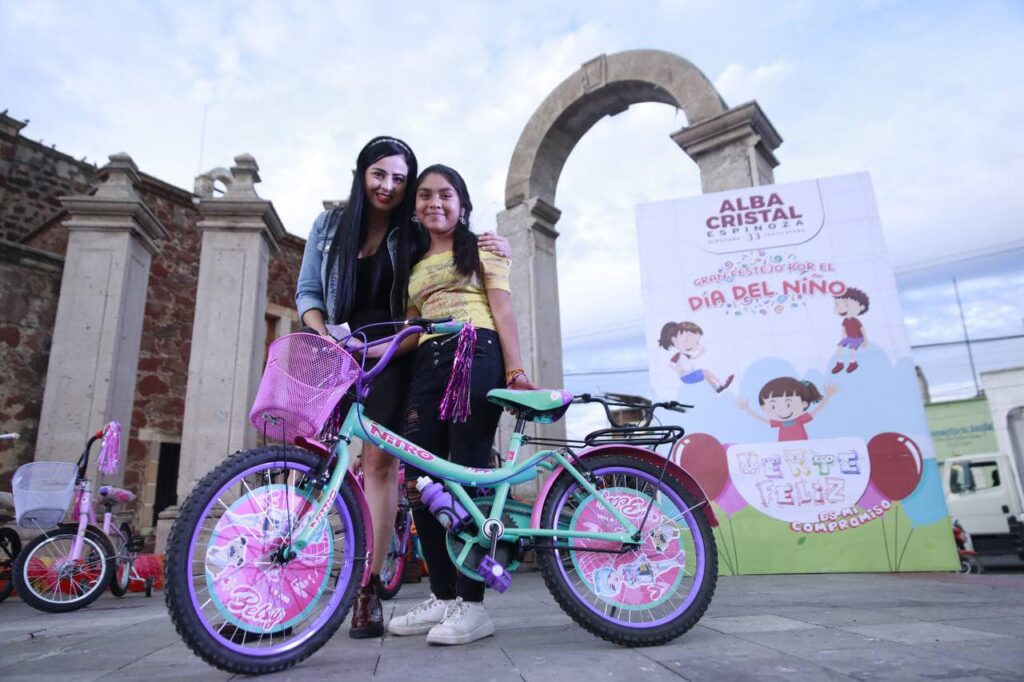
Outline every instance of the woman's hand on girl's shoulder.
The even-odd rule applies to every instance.
[[[478,236],[478,247],[484,250],[506,258],[511,258],[511,251],[510,244],[507,238],[492,232],[484,232]]]

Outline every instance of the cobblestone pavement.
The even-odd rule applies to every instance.
[[[666,646],[640,649],[623,648],[597,639],[574,624],[553,602],[539,574],[517,574],[505,595],[488,594],[487,605],[497,627],[496,636],[459,648],[431,647],[420,637],[352,641],[347,635],[347,623],[321,651],[291,670],[266,677],[275,680],[576,680],[580,679],[703,680],[1019,680],[1024,679],[1024,573],[965,576],[946,574],[871,574],[723,577],[706,616],[688,633]],[[119,600],[107,594],[85,610],[63,615],[39,613],[13,597],[0,605],[0,681],[13,682],[32,680],[219,680],[233,677],[205,665],[184,646],[170,625],[160,592],[150,599],[134,594]],[[426,582],[404,586],[397,599],[385,603],[386,614],[400,613],[427,595]]]

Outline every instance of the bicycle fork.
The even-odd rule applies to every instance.
[[[84,539],[88,525],[95,522],[94,514],[91,505],[91,481],[84,481],[81,485],[77,501],[78,505],[77,513],[78,521],[78,529],[73,543],[71,552],[66,559],[64,565],[75,563],[80,560],[84,547]]]
[[[315,501],[308,500],[301,505],[294,517],[300,521],[300,526],[293,531],[294,521],[289,521],[290,542],[281,548],[281,559],[287,561],[295,558],[309,545],[321,523],[325,520],[340,491],[350,460],[347,437],[340,437],[332,452],[333,468],[330,478],[322,489],[323,494]]]

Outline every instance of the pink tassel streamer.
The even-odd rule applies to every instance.
[[[118,421],[113,421],[105,427],[103,437],[101,443],[98,464],[99,472],[103,474],[112,474],[118,471],[120,455],[120,441],[121,427]]]
[[[452,422],[465,422],[470,414],[470,397],[472,362],[476,347],[476,330],[472,324],[467,323],[460,332],[454,357],[452,371],[439,406],[439,416],[442,420]]]

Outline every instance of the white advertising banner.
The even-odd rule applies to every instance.
[[[853,175],[758,187],[642,205],[637,210],[646,333],[651,385],[658,396],[696,405],[681,423],[689,433],[671,454],[701,482],[728,533],[719,542],[725,568],[737,572],[945,569],[955,566],[956,555],[896,289],[868,174]],[[764,552],[766,543],[776,550],[782,540],[800,551]],[[860,552],[835,551],[859,546]]]

